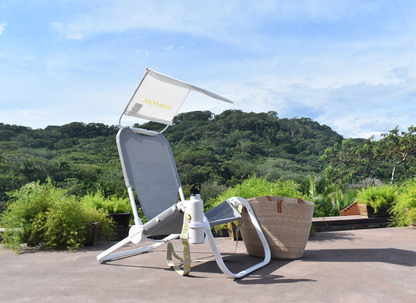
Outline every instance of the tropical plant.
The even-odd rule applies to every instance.
[[[383,185],[385,186],[370,186],[359,191],[357,195],[357,203],[371,205],[369,206],[373,207],[375,212],[382,208],[389,207],[393,205],[398,195],[398,187],[394,185],[393,186],[389,186]]]
[[[27,179],[28,184],[30,182],[31,182],[32,175],[35,171],[36,170],[36,166],[34,162],[30,159],[23,159],[20,164],[17,168],[17,170],[23,174]]]
[[[333,203],[330,196],[334,192],[334,187],[326,182],[325,178],[321,178],[317,181],[312,171],[308,180],[309,182],[309,188],[307,194],[309,200],[315,203],[314,212],[314,217],[321,217],[332,216],[337,215],[337,209],[336,203]]]
[[[400,189],[400,193],[396,199],[395,203],[391,210],[392,218],[392,225],[399,226],[407,226],[412,224],[416,224],[416,182],[412,181],[408,181],[402,185]]]
[[[337,188],[334,184],[328,183],[325,178],[321,178],[317,181],[312,171],[308,180],[309,185],[307,194],[309,198],[309,200],[315,202],[314,215],[315,217],[319,217],[338,216],[341,210],[346,207],[355,202],[356,198],[357,190],[353,189],[343,190],[341,188]]]
[[[330,199],[332,206],[333,209],[338,216],[339,214],[342,209],[344,205],[343,200],[344,202],[344,195],[341,189],[337,188],[335,191],[328,195],[328,196]]]
[[[358,190],[356,189],[347,189],[344,193],[343,204],[343,208],[344,208],[348,206],[355,202],[356,202],[357,198]]]

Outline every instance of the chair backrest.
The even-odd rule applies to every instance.
[[[171,206],[178,202],[178,191],[181,184],[174,159],[171,147],[166,138],[161,134],[154,136],[149,136],[135,133],[129,128],[121,128],[117,135],[117,144],[124,175],[125,181],[127,187],[132,186],[135,190],[144,213],[147,219],[150,220]]]

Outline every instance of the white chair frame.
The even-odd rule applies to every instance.
[[[226,200],[238,208],[240,205],[246,208],[262,244],[265,252],[265,257],[263,261],[255,265],[241,271],[235,274],[230,271],[225,264],[219,251],[218,247],[212,234],[210,225],[206,217],[204,215],[204,229],[210,246],[213,252],[216,262],[223,273],[227,276],[234,279],[243,277],[248,274],[268,264],[271,259],[271,254],[269,246],[258,221],[251,206],[248,201],[240,197],[233,197]],[[154,249],[169,241],[179,238],[180,234],[173,234],[161,240],[143,239],[140,235],[140,240],[134,239],[137,235],[134,231],[138,229],[130,229],[134,232],[129,233],[129,236],[97,256],[97,261],[104,262],[120,258],[132,256],[153,250]],[[116,250],[130,243],[139,243],[147,240],[157,242],[151,245],[117,253],[112,253]],[[142,225],[140,218],[139,219],[139,226]],[[133,210],[137,215],[137,209]]]

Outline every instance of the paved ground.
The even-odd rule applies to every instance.
[[[95,256],[113,243],[105,243],[73,253],[28,249],[18,256],[8,250],[0,249],[0,302],[355,302],[416,302],[416,229],[406,228],[387,228],[379,229],[316,233],[309,241],[303,258],[296,261],[274,260],[267,266],[242,279],[234,280],[227,278],[220,271],[215,262],[193,263],[191,276],[182,277],[166,266],[165,259],[166,247],[162,246],[153,252],[102,264],[95,261]],[[235,272],[259,260],[246,255],[243,243],[239,242],[237,253],[233,254],[236,243],[226,238],[217,238],[220,250],[224,255],[227,265]],[[192,257],[200,259],[212,259],[208,244],[197,246],[191,246]]]

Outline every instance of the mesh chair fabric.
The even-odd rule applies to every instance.
[[[135,190],[144,213],[147,219],[150,220],[174,204],[178,202],[178,191],[181,184],[170,145],[166,138],[162,134],[152,137],[135,133],[130,128],[122,128],[117,135],[117,142],[120,158],[122,165],[126,186],[132,186]]]

